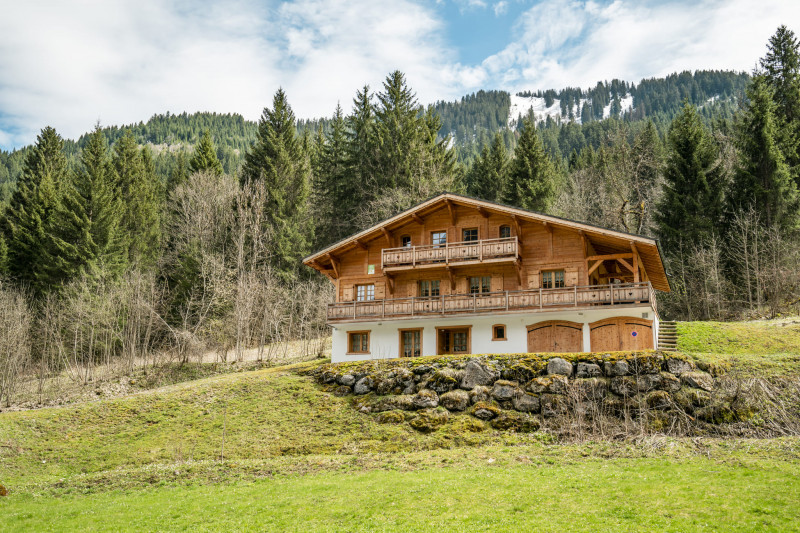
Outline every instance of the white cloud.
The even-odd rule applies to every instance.
[[[503,0],[494,4],[493,8],[495,16],[499,16],[506,13],[508,9],[508,2],[504,0]]]

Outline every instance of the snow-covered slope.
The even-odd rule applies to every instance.
[[[525,97],[511,94],[511,103],[508,120],[508,126],[511,128],[515,127],[521,115],[524,118],[532,108],[536,121],[541,122],[546,120],[548,116],[555,120],[567,121],[569,116],[562,116],[559,98],[554,100],[553,105],[546,107],[545,98],[533,96],[529,97]],[[622,114],[633,109],[633,95],[627,95],[620,100]],[[582,99],[573,107],[574,121],[579,124],[581,123],[581,111],[583,104],[588,100]],[[603,118],[609,118],[611,109],[611,102],[603,109]]]

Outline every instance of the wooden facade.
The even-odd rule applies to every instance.
[[[510,314],[514,313],[648,304],[655,311],[654,289],[668,291],[669,285],[656,242],[652,239],[619,232],[453,194],[445,193],[305,258],[304,263],[328,276],[336,286],[336,301],[327,309],[330,324],[377,320],[401,320],[407,318]],[[534,336],[533,345],[549,344],[553,338],[562,339],[573,350],[580,343],[568,326],[553,324]],[[554,333],[561,330],[572,336],[569,340]],[[409,333],[403,346],[412,342]]]

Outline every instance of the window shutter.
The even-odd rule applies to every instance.
[[[491,283],[491,292],[503,292],[503,274],[497,274],[492,276]]]
[[[565,271],[565,286],[574,286],[578,285],[578,268],[566,268]]]
[[[535,289],[540,287],[540,272],[537,270],[531,270],[528,274],[528,287],[531,289]]]
[[[353,301],[354,299],[354,286],[352,285],[347,285],[342,288],[342,301]]]
[[[386,296],[385,283],[383,282],[376,282],[375,285],[375,299],[384,299]]]

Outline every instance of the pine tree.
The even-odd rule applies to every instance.
[[[108,149],[102,131],[96,126],[81,154],[82,169],[74,174],[62,191],[62,200],[56,208],[48,231],[49,243],[45,250],[51,281],[65,282],[84,274],[91,276],[108,275],[120,275],[127,262],[127,251],[120,227],[123,209],[115,190],[115,173],[108,156]]]
[[[730,202],[730,210],[731,214],[739,210],[746,210],[750,205],[763,216],[763,221],[769,226],[776,225],[785,229],[795,228],[800,218],[800,199],[797,186],[793,179],[778,140],[779,136],[778,125],[775,116],[776,105],[767,79],[763,76],[755,76],[747,93],[748,103],[739,124],[737,137],[739,152],[739,162],[735,172]]]
[[[691,244],[700,243],[714,234],[721,220],[724,176],[722,168],[719,164],[717,150],[695,107],[685,102],[682,112],[671,123],[668,135],[668,153],[665,164],[663,194],[655,215],[657,233],[668,255],[678,254]]]
[[[793,32],[784,25],[781,25],[769,40],[768,51],[765,57],[760,60],[760,65],[764,72],[765,81],[772,87],[773,95],[776,105],[775,114],[780,117],[788,123],[792,123],[800,119],[800,45]]]
[[[537,133],[535,124],[529,117],[523,120],[523,126],[520,138],[514,152],[514,157],[509,166],[508,177],[502,195],[502,202],[508,205],[534,211],[547,211],[555,197],[558,186],[558,176],[552,161],[545,151],[540,138]]]
[[[180,185],[186,182],[189,176],[188,162],[184,151],[179,151],[175,158],[174,165],[169,175],[167,182],[166,193],[170,192]]]
[[[502,136],[498,131],[494,137],[490,146],[484,145],[480,155],[475,159],[468,178],[469,186],[469,194],[478,198],[490,201],[497,201],[505,186],[507,176],[508,158]]]
[[[63,152],[63,141],[53,128],[45,127],[40,134],[35,145],[26,156],[24,170],[5,213],[3,221],[3,231],[8,249],[8,273],[22,284],[29,285],[36,296],[44,293],[51,285],[45,251],[48,244],[48,232],[53,214],[60,201],[60,189],[66,180],[68,175],[66,158]]]
[[[114,144],[113,163],[117,176],[117,191],[122,200],[124,208],[121,225],[126,236],[128,251],[128,259],[130,263],[148,267],[154,264],[159,250],[161,201],[160,184],[154,170],[150,153],[147,149],[139,150],[130,129]]]
[[[217,156],[216,151],[211,136],[210,131],[206,128],[199,142],[196,146],[193,155],[189,162],[189,170],[191,174],[204,171],[219,175],[223,174],[223,168]]]
[[[352,179],[353,174],[348,155],[345,120],[341,108],[338,104],[331,123],[330,131],[319,145],[318,188],[322,197],[322,214],[318,228],[317,235],[319,245],[323,246],[339,240],[354,232],[353,223],[362,193],[357,182]]]
[[[308,252],[313,241],[313,222],[310,216],[310,173],[308,157],[303,152],[300,141],[297,137],[294,114],[281,88],[274,96],[272,109],[265,108],[259,121],[257,140],[246,155],[241,177],[244,183],[262,181],[266,187],[267,199],[264,209],[266,225],[272,236],[272,263],[286,280],[299,270],[301,258]]]

